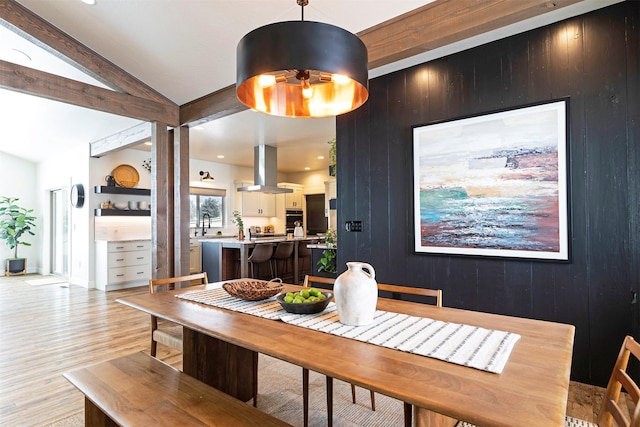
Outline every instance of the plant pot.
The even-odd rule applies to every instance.
[[[26,274],[26,268],[27,260],[24,258],[13,258],[8,260],[7,258],[5,275],[15,275]]]
[[[329,165],[329,175],[333,177],[337,176],[336,175],[336,167],[335,165],[331,165],[330,167]]]

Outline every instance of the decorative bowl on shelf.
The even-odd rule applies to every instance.
[[[270,281],[256,280],[241,280],[224,283],[222,286],[225,291],[230,295],[244,300],[255,301],[263,300],[271,297],[281,292],[284,287],[281,279],[277,278]]]
[[[293,303],[289,303],[284,301],[286,294],[282,294],[277,295],[276,300],[280,303],[284,310],[290,313],[299,314],[310,314],[319,313],[325,310],[332,299],[334,295],[330,292],[322,292],[326,299],[313,302]]]
[[[114,209],[122,210],[126,210],[128,207],[128,203],[126,202],[115,202],[117,203],[113,203],[112,205]]]
[[[139,180],[139,175],[137,171],[132,165],[123,164],[116,167],[113,171],[112,175],[116,183],[120,186],[126,188],[133,188],[138,184]]]

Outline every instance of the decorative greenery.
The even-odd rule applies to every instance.
[[[237,226],[240,231],[244,230],[243,219],[242,221],[241,213],[238,211],[234,211],[233,213],[234,219],[230,220]]]
[[[336,163],[336,140],[335,138],[327,142],[330,144],[329,157],[329,167],[335,171]]]
[[[34,236],[36,235],[30,230],[35,227],[35,223],[36,217],[31,215],[33,209],[28,210],[15,204],[19,199],[18,198],[2,197],[0,200],[0,238],[5,240],[10,249],[14,249],[14,259],[18,258],[17,251],[19,245],[30,246],[32,245],[21,240],[24,232]]]
[[[323,256],[318,260],[317,264],[319,272],[324,271],[330,273],[334,273],[337,271],[336,262],[336,249],[337,235],[336,230],[332,229],[328,229],[325,238],[325,244],[327,248],[323,250],[322,254]]]

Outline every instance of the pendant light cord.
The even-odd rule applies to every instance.
[[[301,6],[301,21],[304,21],[304,8],[307,4],[308,6],[308,0],[297,0],[297,4]]]

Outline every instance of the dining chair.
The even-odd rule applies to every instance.
[[[151,316],[151,343],[150,356],[156,357],[157,345],[159,343],[173,348],[182,351],[182,326],[163,320],[161,329],[158,324],[158,318],[155,316]],[[174,289],[188,287],[197,284],[208,284],[207,272],[203,273],[149,280],[149,290],[151,294]]]
[[[626,336],[624,340],[613,369],[598,413],[597,424],[568,416],[565,417],[565,427],[636,427],[640,426],[640,407],[638,403],[640,399],[640,388],[627,372],[630,356],[634,355],[636,362],[640,359],[640,344],[630,336]],[[461,421],[456,424],[456,427],[476,427],[473,424]],[[620,402],[621,396],[625,403]],[[626,393],[622,394],[623,389]],[[629,397],[633,403],[632,406]]]
[[[442,290],[408,287],[396,285],[383,284],[379,283],[378,290],[389,292],[396,295],[402,294],[435,298],[435,305],[442,308]],[[327,403],[328,425],[332,427],[333,411],[333,377],[326,376]],[[311,287],[313,283],[324,285],[334,285],[336,279],[306,275],[303,284],[304,287]],[[303,408],[305,419],[306,420],[308,416],[308,379],[309,373],[308,369],[303,368]],[[410,427],[412,424],[412,405],[404,402],[404,423],[405,427]],[[356,404],[356,392],[355,385],[351,383],[352,398],[352,402]],[[372,411],[375,410],[375,393],[370,391]]]

